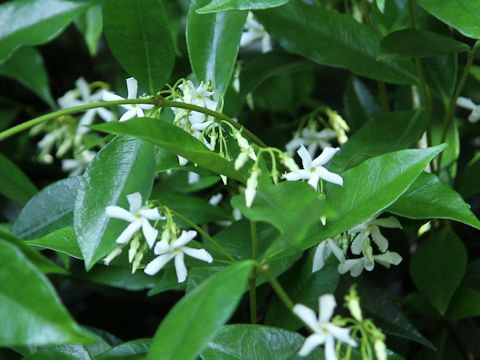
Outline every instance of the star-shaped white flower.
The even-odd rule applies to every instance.
[[[318,148],[323,149],[331,146],[331,141],[335,139],[337,134],[334,130],[330,129],[324,129],[320,131],[313,129],[307,127],[302,130],[300,137],[296,137],[286,144],[286,150],[290,153],[292,153],[303,145],[308,149],[308,151],[312,157],[315,156],[316,152]]]
[[[127,121],[133,118],[138,117],[145,117],[143,110],[148,110],[153,108],[153,105],[149,104],[122,104],[121,107],[127,110],[120,118],[120,122]],[[132,77],[126,79],[127,87],[127,99],[137,99],[138,85],[137,80]],[[103,91],[103,100],[106,101],[125,100],[125,99],[117,95],[107,91]]]
[[[57,100],[61,108],[68,108],[92,103],[96,103],[102,100],[103,95],[103,91],[92,94],[89,86],[84,78],[80,78],[75,82],[76,88],[65,93],[66,94]],[[113,115],[109,110],[102,108],[88,109],[81,118],[78,127],[78,133],[83,134],[87,133],[90,130],[86,127],[92,123],[96,114],[105,121],[109,122],[113,119]]]
[[[475,104],[471,99],[463,97],[459,97],[457,100],[457,105],[468,110],[471,110],[471,112],[468,118],[468,119],[471,123],[475,123],[480,120],[480,105]]]
[[[197,234],[196,231],[191,230],[189,231],[182,231],[182,232],[179,238],[170,243],[166,240],[162,240],[155,245],[154,252],[158,256],[148,264],[144,270],[145,273],[149,275],[154,275],[160,271],[170,260],[174,259],[176,273],[179,284],[183,282],[187,279],[188,272],[184,262],[184,258],[185,254],[189,256],[208,263],[211,263],[213,260],[212,256],[204,249],[197,249],[184,246],[194,239]]]
[[[387,268],[388,268],[392,265],[398,265],[403,259],[398,253],[394,252],[386,251],[385,253],[377,255],[371,255],[371,247],[368,247],[370,251],[366,251],[364,256],[360,258],[354,259],[349,259],[344,262],[339,264],[338,269],[338,273],[343,274],[350,272],[351,277],[356,277],[360,276],[364,269],[368,271],[372,271],[376,262],[377,262]]]
[[[158,231],[150,224],[149,220],[159,220],[163,218],[156,208],[148,208],[142,207],[142,198],[141,193],[137,192],[126,196],[129,204],[129,211],[126,210],[118,206],[107,206],[106,210],[106,214],[108,217],[120,219],[131,223],[127,227],[116,240],[117,243],[122,244],[128,243],[135,233],[141,228],[144,236],[151,249],[158,235]]]
[[[328,182],[342,186],[343,186],[343,178],[339,175],[328,171],[323,165],[329,162],[340,149],[328,147],[324,149],[320,155],[313,160],[310,154],[304,146],[302,145],[297,152],[302,160],[303,169],[284,174],[282,177],[289,181],[308,180],[308,184],[316,190],[318,189],[318,182],[322,179]]]
[[[296,304],[293,308],[293,313],[299,317],[308,327],[313,333],[306,340],[299,352],[299,356],[308,356],[318,345],[325,345],[325,360],[337,360],[335,348],[335,338],[353,347],[357,345],[355,341],[350,336],[350,330],[345,328],[340,327],[330,322],[336,303],[334,296],[330,294],[326,294],[319,297],[319,313],[318,318],[313,310],[301,304]]]
[[[389,245],[388,241],[381,233],[379,227],[390,228],[402,228],[402,227],[398,220],[393,216],[386,218],[377,219],[378,215],[373,218],[348,230],[348,234],[357,234],[353,240],[351,246],[351,250],[353,254],[357,255],[361,253],[365,245],[369,245],[366,240],[371,237],[382,253],[387,250]]]
[[[74,159],[66,159],[62,160],[61,167],[62,165],[62,171],[69,172],[69,176],[76,176],[82,174],[85,169],[90,162],[95,157],[96,153],[95,151],[84,150]]]
[[[272,44],[272,40],[270,36],[263,26],[255,19],[253,13],[249,12],[246,22],[244,26],[244,30],[241,37],[240,46],[245,47],[257,41],[261,41],[261,49],[262,53],[265,53],[271,51],[273,47]]]
[[[329,238],[321,242],[317,247],[314,255],[313,260],[312,272],[315,272],[323,268],[328,257],[333,253],[336,258],[341,262],[345,262],[345,257],[343,251],[338,245],[335,239]]]

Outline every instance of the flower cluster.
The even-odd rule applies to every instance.
[[[339,260],[338,270],[341,275],[350,272],[350,276],[357,277],[365,270],[372,271],[376,262],[388,268],[392,265],[397,265],[402,261],[402,257],[396,252],[388,251],[389,242],[381,233],[379,227],[390,228],[402,228],[396,217],[391,216],[387,218],[379,218],[375,217],[367,221],[352,228],[345,233],[333,238],[329,238],[320,243],[316,249],[314,256],[312,271],[315,272],[323,267],[327,258],[332,254]],[[356,258],[346,259],[345,256],[349,248],[352,254],[361,256]],[[381,253],[373,254],[372,240]]]

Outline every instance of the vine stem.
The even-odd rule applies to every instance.
[[[170,210],[174,216],[175,216],[189,225],[193,228],[216,247],[222,254],[232,262],[236,262],[236,259],[215,240],[209,234],[196,224],[190,220],[190,219],[179,213],[170,208]]]
[[[39,124],[56,118],[74,113],[97,108],[121,105],[150,104],[159,107],[172,107],[199,112],[227,122],[237,129],[242,131],[255,143],[261,147],[267,147],[267,145],[253,133],[224,114],[205,108],[191,104],[168,100],[158,95],[157,97],[141,99],[126,99],[100,102],[87,104],[79,106],[63,109],[34,118],[10,128],[0,133],[0,141],[5,139]]]
[[[270,267],[267,263],[262,266],[262,271],[264,272],[277,295],[287,308],[291,311],[294,306],[294,304],[279,282],[273,274],[270,269]]]
[[[257,310],[256,287],[257,271],[256,266],[252,271],[249,277],[249,289],[250,311],[250,318],[252,324],[258,324],[257,315]],[[250,222],[251,234],[252,258],[256,260],[258,256],[258,244],[256,223],[252,221]]]

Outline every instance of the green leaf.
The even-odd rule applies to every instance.
[[[415,29],[404,29],[392,32],[382,39],[380,46],[381,52],[381,57],[395,56],[402,57],[434,57],[443,55],[469,51],[470,47],[466,44],[455,40],[443,35],[428,31]]]
[[[298,352],[305,340],[302,335],[282,329],[268,326],[246,324],[224,325],[200,356],[204,360],[227,360],[250,359],[275,360],[314,359],[324,359],[323,352],[320,348],[315,349],[309,356],[305,357],[298,356]]]
[[[93,0],[18,0],[8,2],[0,6],[0,24],[2,24],[2,32],[0,35],[0,63],[6,59],[18,48],[23,45],[37,45],[45,43],[57,36],[72,20],[83,12],[96,1]]]
[[[95,360],[123,360],[132,359],[130,360],[138,359],[147,354],[150,344],[150,339],[137,339],[135,340],[129,341],[118,345],[102,353],[95,357]]]
[[[174,66],[175,59],[173,40],[170,31],[164,7],[161,1],[155,0],[105,0],[103,7],[104,32],[112,53],[125,70],[153,93],[164,87],[165,82],[168,81]]]
[[[179,155],[200,166],[217,173],[222,174],[239,181],[244,182],[245,178],[242,174],[235,170],[232,162],[227,160],[218,154],[209,150],[205,145],[182,129],[178,127],[160,119],[146,118],[134,119],[125,122],[114,122],[98,125],[90,126],[96,130],[121,135],[128,135],[133,136],[156,145],[168,151]]]
[[[26,241],[27,244],[45,249],[48,249],[63,253],[72,257],[79,259],[83,259],[81,252],[72,227],[68,226],[57,230],[37,239]]]
[[[85,39],[90,55],[94,56],[97,54],[100,40],[102,35],[103,29],[102,7],[100,4],[92,7],[86,11],[84,15],[77,20],[77,24],[83,35]]]
[[[214,14],[197,15],[196,11],[211,0],[193,0],[190,5],[190,9],[188,13],[186,33],[187,43],[190,62],[194,73],[199,81],[212,81],[215,87],[223,93],[226,91],[235,65],[243,28],[247,15],[246,11],[223,12]]]
[[[35,186],[19,167],[18,168],[15,164],[2,154],[0,154],[0,173],[2,174],[0,177],[0,194],[13,201],[21,205],[23,205],[38,192]]]
[[[41,55],[36,49],[28,47],[22,47],[14,52],[7,60],[0,64],[0,75],[2,75],[14,79],[32,91],[43,100],[52,108],[57,107],[52,97],[49,86],[47,73]]]
[[[324,10],[317,6],[311,6],[299,1],[292,1],[281,7],[268,10],[256,11],[255,14],[275,40],[286,50],[303,56],[319,64],[348,69],[356,74],[374,79],[397,84],[413,84],[417,82],[413,64],[406,60],[398,59],[377,59],[380,53],[380,45],[381,35],[372,28],[357,22],[350,15],[340,14]]]
[[[446,317],[450,319],[461,319],[475,317],[480,316],[480,291],[464,286],[462,286],[457,289],[451,300],[450,304],[446,313]]]
[[[457,186],[458,190],[465,198],[469,198],[476,194],[480,191],[480,183],[477,178],[477,174],[479,174],[480,170],[480,153],[471,159],[465,168],[461,173],[457,179]]]
[[[448,1],[428,0],[417,0],[417,3],[428,12],[459,31],[463,34],[469,37],[480,39],[480,2],[468,0],[452,0]]]
[[[408,148],[418,141],[426,129],[428,122],[428,118],[423,110],[414,110],[412,111],[401,111],[385,113],[379,115],[368,121],[342,146],[341,150],[333,159],[330,168],[334,171],[342,170],[353,167],[357,165],[366,159],[389,152],[396,151]]]
[[[0,297],[2,305],[0,309],[0,346],[18,346],[22,345],[35,346],[51,344],[74,343],[81,343],[91,340],[90,336],[85,333],[73,320],[55,293],[54,289],[45,276],[14,246],[0,240],[0,258],[3,264],[8,264],[8,271],[0,271]]]
[[[286,4],[289,0],[207,0],[210,2],[196,11],[197,13],[202,14],[222,11],[231,10],[255,10],[266,9],[280,6]]]
[[[423,59],[422,62],[425,72],[426,83],[429,85],[434,95],[435,95],[447,106],[454,93],[457,81],[458,65],[458,57],[455,53],[451,55],[446,55],[433,58]]]
[[[246,287],[247,279],[254,265],[252,261],[237,262],[209,278],[178,302],[162,322],[155,335],[147,359],[152,360],[156,359],[169,360],[194,360],[224,323],[228,320],[235,309]]]
[[[316,201],[320,202],[319,195],[308,184],[299,182],[284,182],[271,186],[263,190],[257,191],[253,204],[250,208],[246,208],[244,195],[237,195],[232,198],[231,203],[233,207],[240,210],[244,216],[253,221],[264,221],[269,223],[276,227],[279,231],[284,232],[293,219],[303,208],[311,203]]]
[[[64,274],[67,272],[65,270],[54,263],[40,253],[36,251],[29,246],[23,241],[12,234],[5,229],[0,226],[0,239],[8,242],[14,245],[21,250],[24,255],[41,271],[46,274]]]
[[[134,138],[120,136],[115,138],[100,151],[89,165],[81,179],[75,203],[74,214],[74,228],[85,263],[85,267],[88,271],[96,262],[102,258],[113,248],[116,239],[125,228],[127,224],[121,220],[108,218],[105,212],[106,206],[117,205],[124,208],[128,208],[126,196],[137,192],[141,193],[143,201],[147,200],[152,188],[155,168],[155,149],[152,145]]]
[[[446,311],[452,297],[455,291],[459,286],[465,272],[467,261],[467,251],[461,240],[452,230],[447,228],[433,234],[423,243],[418,248],[411,261],[410,271],[413,281],[416,286],[437,310],[443,315]]]
[[[336,211],[333,216],[327,218],[326,226],[322,227],[310,237],[304,238],[300,246],[303,250],[317,244],[323,239],[335,236],[365,221],[378,214],[397,200],[421,173],[430,160],[443,150],[446,146],[443,145],[424,149],[403,150],[375,157],[367,160],[358,166],[341,173],[345,183],[343,187],[327,184],[326,191],[328,204]]]
[[[440,180],[435,175],[427,173],[422,173],[409,188],[393,205],[388,208],[388,211],[404,217],[415,219],[434,219],[438,218],[449,219],[461,222],[476,228],[480,230],[480,222],[472,212],[460,195]]]
[[[46,187],[33,197],[29,201],[22,210],[12,228],[12,232],[19,237],[28,239],[37,238],[45,235],[56,230],[73,224],[73,211],[75,200],[80,182],[80,177],[70,177],[56,182]]]

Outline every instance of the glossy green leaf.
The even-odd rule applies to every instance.
[[[162,322],[155,335],[147,359],[152,360],[156,359],[169,360],[194,360],[224,323],[228,320],[235,309],[246,287],[247,279],[254,265],[251,261],[237,262],[209,278],[178,302]]]
[[[462,286],[457,289],[451,300],[450,304],[446,313],[446,317],[450,319],[462,319],[467,318],[476,317],[480,316],[480,291],[475,289],[470,288],[465,286]]]
[[[96,130],[116,134],[133,136],[156,145],[168,151],[179,155],[207,169],[240,181],[245,181],[244,176],[234,169],[233,163],[225,159],[218,154],[209,150],[205,145],[182,129],[166,122],[160,119],[145,118],[133,119],[126,122],[115,122],[92,126]]]
[[[245,204],[245,198],[243,194],[234,196],[231,201],[233,207],[240,210],[244,216],[253,221],[265,221],[275,226],[278,230],[283,232],[287,226],[291,223],[291,221],[303,208],[311,203],[316,201],[320,202],[319,195],[309,186],[305,183],[295,182],[282,182],[278,184],[271,186],[263,190],[257,191],[254,201],[251,207],[247,208]],[[325,210],[324,215],[327,215]]]
[[[422,62],[425,72],[426,83],[430,86],[433,95],[435,95],[447,106],[454,93],[457,81],[458,65],[458,57],[455,53],[451,55],[447,55],[431,58],[423,59]]]
[[[0,239],[8,242],[16,246],[30,262],[31,262],[41,271],[45,274],[64,274],[67,272],[65,270],[54,263],[47,258],[43,256],[40,252],[36,251],[28,245],[21,239],[18,238],[5,229],[0,226]]]
[[[317,244],[323,239],[335,236],[367,220],[381,212],[396,201],[422,172],[428,162],[441,152],[446,146],[437,146],[432,148],[408,150],[404,150],[375,157],[367,160],[358,166],[341,173],[345,183],[343,187],[327,184],[326,189],[327,201],[335,212],[331,217],[327,217],[326,226],[322,227],[311,236],[302,240],[299,248],[305,249]]]
[[[63,253],[78,259],[82,259],[82,255],[72,227],[68,226],[57,230],[37,239],[27,241],[26,243],[33,246],[39,247],[43,249],[48,249]]]
[[[460,195],[440,180],[435,175],[427,173],[422,173],[409,188],[393,205],[388,208],[388,211],[404,217],[416,219],[431,219],[438,218],[449,219],[461,222],[476,228],[480,230],[480,222],[472,212],[468,204],[464,201]]]
[[[459,286],[465,272],[467,261],[467,250],[459,237],[452,230],[447,228],[432,234],[426,241],[419,246],[411,261],[410,271],[413,281],[416,286],[437,310],[443,315],[446,311],[452,297],[455,291]]]
[[[97,53],[103,30],[103,25],[102,8],[101,3],[97,5],[93,6],[84,13],[81,17],[77,19],[77,24],[84,36],[89,52],[94,57]]]
[[[174,66],[174,47],[164,7],[161,1],[155,0],[105,0],[103,7],[104,32],[112,53],[125,70],[153,93],[164,87],[169,78]]]
[[[150,344],[150,339],[138,339],[130,341],[118,345],[98,355],[94,360],[128,360],[141,359],[148,352]]]
[[[7,60],[0,64],[0,75],[14,79],[32,91],[43,100],[52,108],[56,107],[55,102],[51,94],[48,81],[47,74],[41,55],[36,49],[29,47],[22,47],[14,52]]]
[[[382,39],[380,46],[381,53],[381,57],[388,56],[411,57],[434,57],[449,54],[469,51],[470,47],[466,44],[443,35],[428,31],[415,29],[404,29],[392,32]]]
[[[381,35],[372,28],[357,22],[349,15],[336,13],[324,10],[317,6],[307,5],[300,1],[292,1],[284,6],[268,10],[256,11],[255,14],[275,40],[288,51],[302,55],[319,64],[348,69],[356,74],[378,80],[399,84],[412,84],[416,82],[414,66],[408,60],[394,59],[379,60]],[[343,29],[339,33],[338,29]]]
[[[208,4],[196,10],[197,13],[202,14],[230,10],[258,10],[271,8],[280,6],[286,4],[289,0],[208,0]]]
[[[137,192],[141,193],[143,201],[147,200],[152,188],[155,166],[155,150],[153,146],[135,138],[118,136],[101,150],[90,164],[81,179],[75,203],[74,214],[74,228],[85,263],[85,267],[88,271],[96,262],[102,258],[113,248],[116,239],[125,228],[127,224],[121,220],[108,218],[105,212],[106,206],[117,205],[124,208],[128,208],[127,195]]]
[[[236,62],[241,36],[247,13],[246,11],[223,12],[214,14],[197,14],[196,10],[207,4],[211,0],[193,0],[190,5],[187,21],[186,36],[189,56],[193,71],[199,81],[212,81],[214,86],[223,93],[225,92],[229,83]]]
[[[412,111],[403,111],[384,113],[379,115],[368,121],[341,147],[341,151],[333,158],[330,169],[334,170],[342,170],[353,167],[357,165],[366,159],[389,152],[396,151],[411,147],[414,143],[418,141],[426,129],[428,122],[428,118],[423,110],[414,110]]]
[[[0,315],[2,319],[0,323],[0,346],[39,345],[70,343],[82,343],[91,339],[73,320],[61,303],[52,286],[44,275],[14,246],[0,240],[0,258],[3,264],[8,264],[8,271],[0,271],[0,297],[2,305],[0,309]]]
[[[463,34],[473,38],[480,39],[480,2],[468,0],[452,0],[448,1],[428,0],[417,0],[416,2],[427,11],[442,21],[455,28]]]
[[[0,35],[0,63],[7,58],[19,47],[23,45],[38,45],[49,41],[59,34],[74,18],[86,10],[96,0],[18,0],[5,3],[0,6],[0,24],[2,24],[2,32]]]
[[[44,188],[27,203],[19,215],[12,228],[12,232],[18,236],[27,239],[38,238],[56,230],[73,224],[73,211],[75,200],[80,182],[80,177],[73,177],[58,181]]]
[[[315,349],[308,357],[299,357],[298,352],[305,340],[302,335],[282,329],[268,326],[246,324],[224,325],[200,356],[204,360],[226,360],[249,359],[276,360],[311,359],[324,359],[323,351],[319,348]]]
[[[477,178],[477,176],[480,172],[480,153],[471,159],[463,171],[456,180],[457,180],[457,187],[459,192],[466,198],[468,198],[480,192],[480,183]]]
[[[35,186],[31,181],[24,173],[21,169],[17,167],[14,163],[2,154],[0,154],[0,194],[5,197],[23,206],[30,198],[36,194],[37,190]]]

